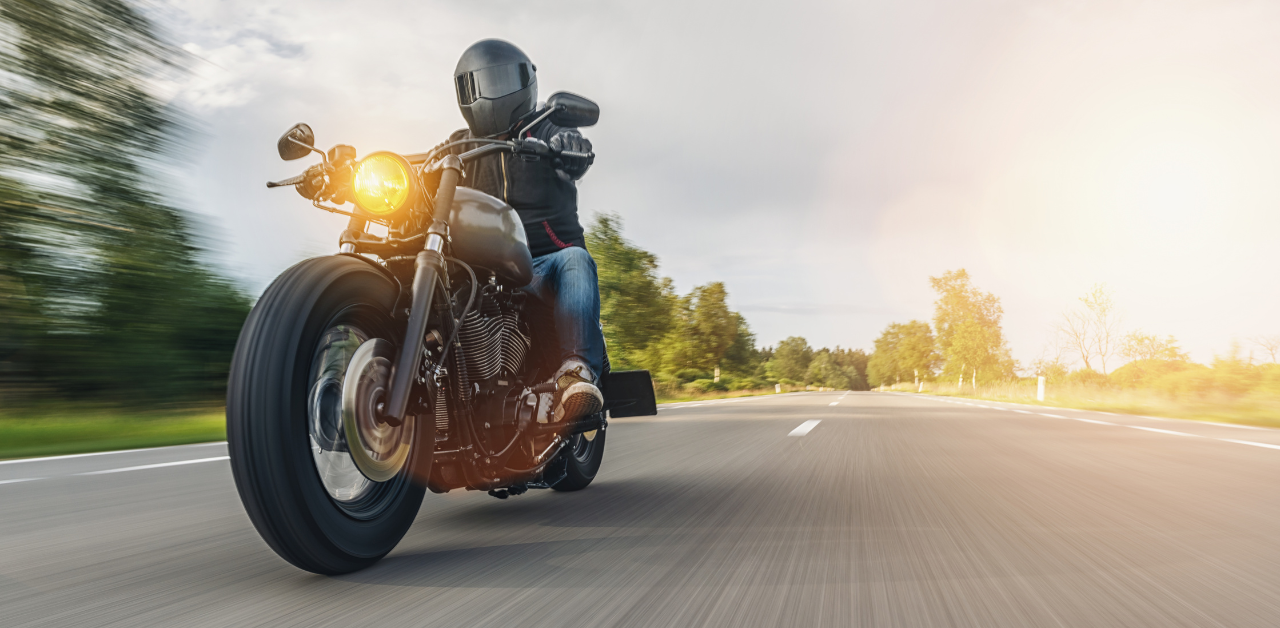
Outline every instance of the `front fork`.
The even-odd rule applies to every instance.
[[[462,169],[462,161],[453,155],[448,155],[443,162],[440,182],[434,201],[433,221],[428,230],[424,248],[416,257],[410,309],[404,340],[395,359],[388,399],[381,412],[383,420],[393,425],[399,425],[404,419],[422,351],[436,283],[445,270],[444,248],[448,234],[448,217]],[[350,245],[354,251],[354,245],[342,244],[343,253]]]

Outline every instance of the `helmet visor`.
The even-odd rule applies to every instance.
[[[455,77],[459,104],[466,107],[481,98],[494,99],[511,94],[528,87],[533,81],[533,70],[529,63],[516,63],[489,67],[474,71],[460,74]]]

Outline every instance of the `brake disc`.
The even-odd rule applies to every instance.
[[[351,456],[357,467],[368,479],[377,482],[384,482],[393,478],[402,471],[409,458],[414,435],[415,421],[413,416],[406,416],[398,426],[382,420],[381,407],[387,402],[395,347],[390,341],[375,338],[365,342],[357,349],[348,366],[342,388],[342,423]]]

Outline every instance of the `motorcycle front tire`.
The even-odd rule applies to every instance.
[[[326,576],[354,572],[378,561],[396,546],[412,524],[423,498],[425,487],[408,479],[423,470],[414,468],[382,485],[377,506],[353,514],[330,497],[313,462],[307,411],[312,355],[323,333],[338,320],[367,327],[373,335],[398,343],[390,314],[400,292],[396,282],[364,260],[342,255],[309,259],[292,267],[273,282],[249,314],[236,346],[228,384],[227,431],[231,466],[235,483],[252,523],[275,553],[300,569]]]

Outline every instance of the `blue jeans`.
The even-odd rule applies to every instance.
[[[551,309],[561,351],[560,360],[577,359],[585,363],[598,380],[602,374],[605,356],[604,340],[600,323],[600,302],[596,264],[587,249],[573,246],[533,259],[533,281],[524,289]]]

